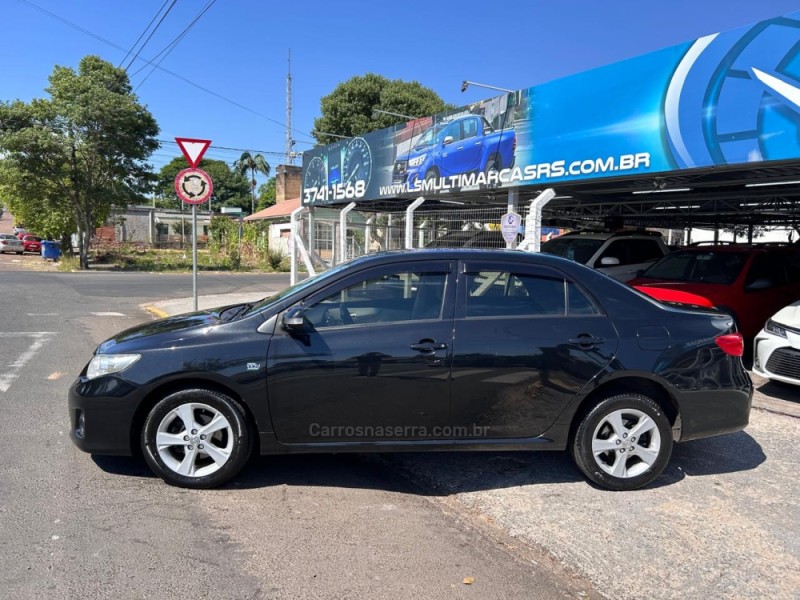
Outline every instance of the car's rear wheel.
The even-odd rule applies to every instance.
[[[577,428],[573,442],[572,452],[577,465],[587,478],[605,489],[620,491],[637,489],[650,483],[662,473],[670,458],[673,444],[670,423],[660,406],[650,398],[639,394],[628,393],[606,398],[588,412]]]
[[[240,405],[231,398],[218,392],[202,389],[189,389],[170,394],[155,405],[146,418],[142,432],[142,446],[145,459],[152,470],[169,484],[189,488],[211,488],[221,485],[236,475],[246,463],[251,451],[251,438],[244,411]]]

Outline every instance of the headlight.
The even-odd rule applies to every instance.
[[[416,167],[421,165],[425,161],[426,155],[427,154],[423,154],[419,156],[408,160],[408,166],[411,167]]]
[[[783,338],[787,338],[787,333],[785,328],[779,324],[774,321],[770,319],[767,322],[764,329],[768,332]]]
[[[87,368],[86,377],[92,379],[105,375],[122,371],[137,361],[141,356],[137,354],[101,354],[92,358]]]

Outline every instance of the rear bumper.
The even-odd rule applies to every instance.
[[[753,389],[751,382],[749,385],[741,389],[692,391],[683,393],[678,399],[681,421],[681,432],[677,441],[681,442],[731,433],[742,430],[748,425],[752,401]]]

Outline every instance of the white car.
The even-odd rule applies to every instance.
[[[20,255],[24,253],[24,243],[12,234],[0,234],[0,253],[14,252]]]
[[[656,261],[669,253],[670,249],[663,241],[659,232],[639,230],[635,231],[610,232],[576,231],[559,236],[542,244],[541,251],[573,260],[599,270],[616,279],[626,282],[636,277],[639,271],[646,269]]]
[[[767,379],[796,385],[800,385],[800,300],[777,312],[772,318],[768,320],[764,327],[756,336],[754,340],[754,353],[753,372]]]

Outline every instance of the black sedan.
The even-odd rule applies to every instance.
[[[274,454],[307,452],[457,450],[570,450],[585,477],[606,489],[636,489],[656,479],[668,463],[674,443],[742,430],[748,423],[753,386],[741,362],[742,342],[730,315],[663,305],[596,271],[559,257],[502,250],[443,249],[385,253],[358,258],[260,301],[172,317],[124,331],[101,344],[69,392],[72,440],[89,453],[127,455],[142,452],[150,468],[170,484],[203,489],[220,485],[241,471],[251,453]]]

